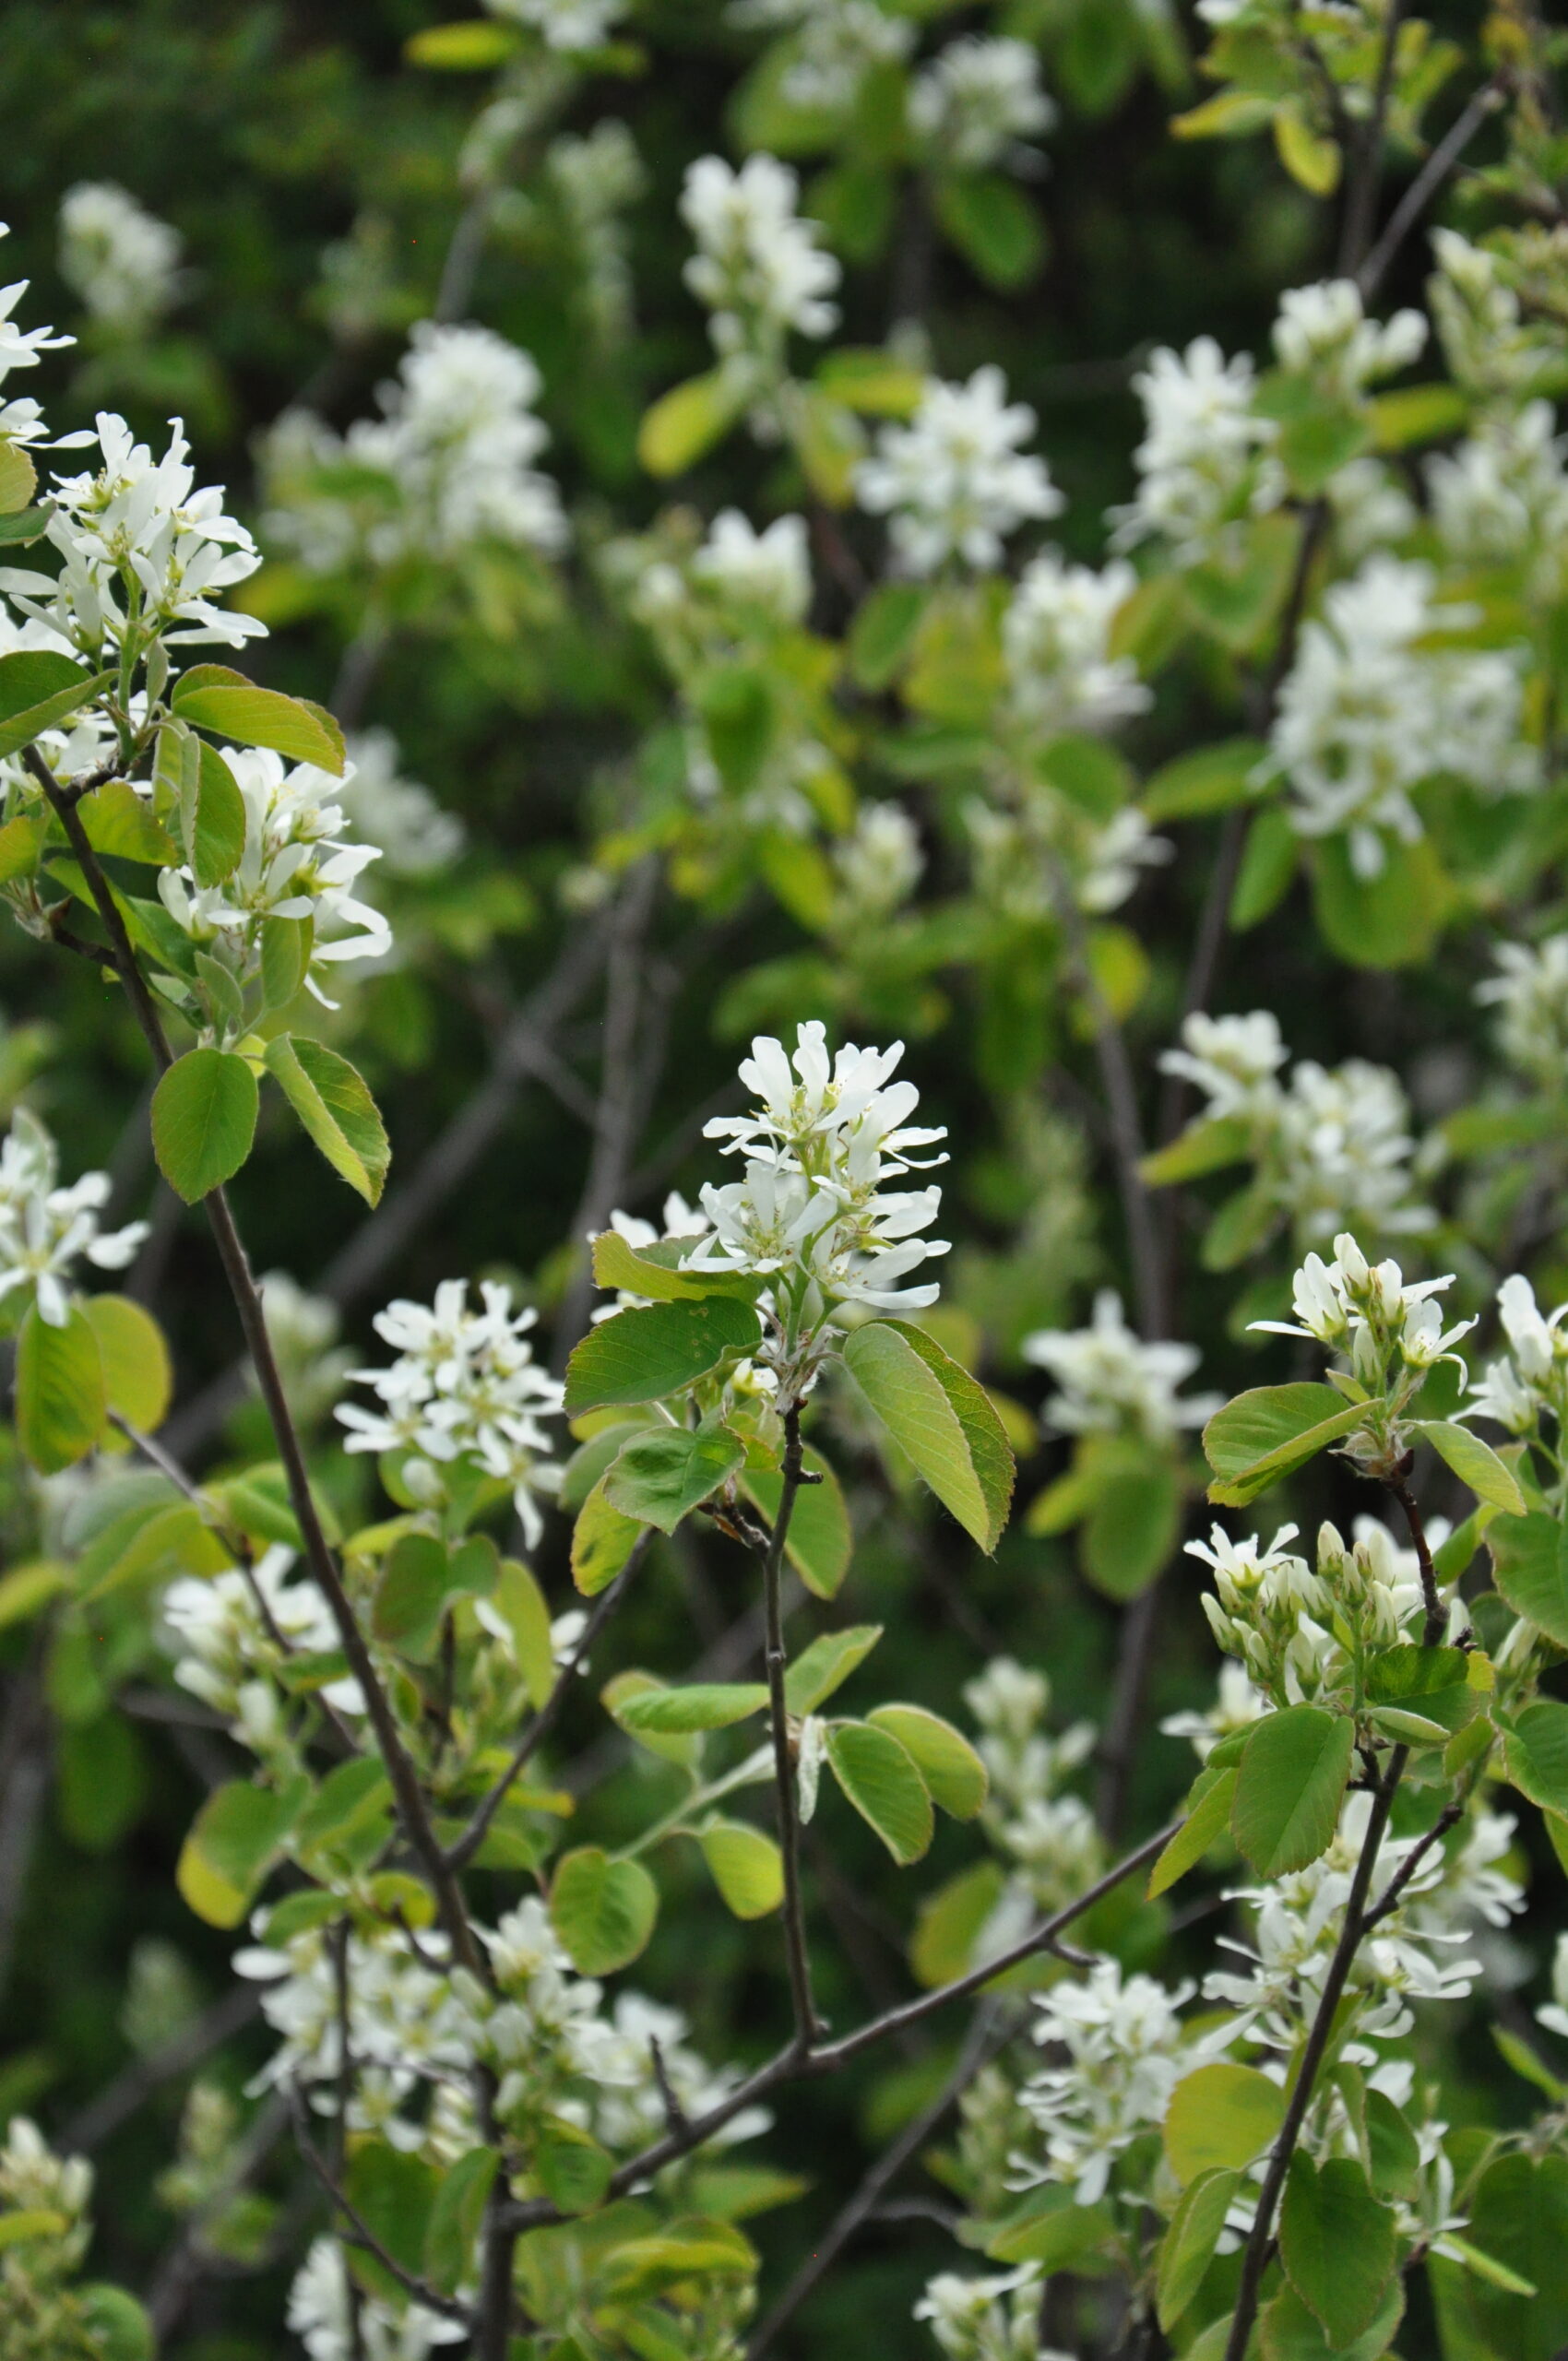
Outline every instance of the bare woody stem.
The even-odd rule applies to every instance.
[[[1426,1648],[1438,1644],[1445,1623],[1445,1609],[1438,1592],[1433,1560],[1420,1510],[1405,1481],[1402,1477],[1387,1487],[1404,1511],[1418,1560],[1425,1611],[1422,1643]]]
[[[422,1792],[320,1521],[297,1430],[287,1402],[255,1278],[223,1189],[218,1187],[202,1200],[275,1436],[311,1573],[327,1600],[351,1672],[361,1687],[409,1841],[431,1882],[441,1920],[458,1961],[488,1982],[486,1964],[471,1928],[457,1881],[434,1828]],[[64,827],[109,939],[111,959],[160,1074],[174,1062],[158,1011],[136,957],[118,903],[67,789],[62,789],[35,747],[28,746],[22,755]]]
[[[785,1443],[779,1506],[764,1560],[766,1663],[774,1761],[778,1836],[783,1862],[785,1940],[794,2018],[794,2050],[802,2056],[808,2050],[819,2029],[813,1999],[800,1870],[800,1836],[785,1687],[786,1656],[783,1633],[782,1573],[786,1542],[804,1465],[798,1403],[784,1412]]]

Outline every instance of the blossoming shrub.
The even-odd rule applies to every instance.
[[[267,420],[241,521],[163,393],[224,433],[224,362],[176,321],[203,291],[203,243],[105,178],[61,185],[56,240],[81,348],[0,295],[0,867],[19,1023],[0,1037],[0,1311],[15,1430],[0,1504],[0,1961],[31,1978],[44,2033],[0,2063],[0,2349],[21,2361],[231,2361],[302,2347],[313,2361],[732,2361],[863,2339],[967,2361],[1551,2356],[1568,2344],[1568,1936],[1547,1961],[1568,1852],[1568,1319],[1561,1230],[1568,954],[1561,908],[1568,216],[1558,34],[1526,6],[1431,24],[1384,1],[1203,0],[1179,140],[1224,139],[1313,261],[1269,293],[1253,353],[1204,329],[1104,362],[1120,500],[1085,498],[1081,451],[1039,448],[1051,379],[1006,313],[1050,266],[1049,142],[1189,79],[1183,29],[1163,6],[950,12],[857,0],[746,0],[690,23],[631,0],[493,0],[481,18],[410,26],[369,146],[437,125],[410,219],[441,223],[434,278],[374,205],[322,252],[313,307],[332,349]],[[305,175],[341,127],[303,80],[252,153]],[[179,1822],[124,1918],[82,1924],[129,1844]],[[87,2161],[137,2122],[162,2143],[143,2177]],[[113,1950],[114,2007],[75,1999],[77,1953]],[[552,1097],[555,1129],[513,1123],[524,1090]],[[481,84],[468,121],[422,77]],[[8,378],[77,370],[48,403]],[[279,1235],[303,1277],[252,1260]]]

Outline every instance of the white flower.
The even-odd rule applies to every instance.
[[[1044,2137],[1045,2163],[1017,2158],[1021,2186],[1053,2178],[1072,2183],[1077,2203],[1091,2204],[1104,2195],[1114,2162],[1137,2137],[1160,2122],[1177,2082],[1196,2060],[1182,2058],[1185,2035],[1178,2012],[1195,1988],[1189,1984],[1170,1991],[1146,1975],[1124,1978],[1119,1964],[1106,1959],[1081,1979],[1065,1979],[1037,1999],[1036,2041],[1061,2045],[1068,2051],[1068,2065],[1047,2070],[1023,2085],[1020,2102]]]
[[[398,744],[389,730],[373,728],[350,739],[343,777],[333,782],[333,798],[358,836],[378,848],[385,864],[383,873],[404,878],[422,877],[450,866],[462,848],[466,834],[461,820],[443,809],[427,788],[401,776]]]
[[[309,1576],[290,1582],[296,1556],[284,1545],[272,1545],[256,1560],[248,1578],[236,1569],[211,1576],[184,1577],[170,1584],[161,1600],[162,1619],[175,1653],[175,1681],[215,1711],[245,1724],[258,1738],[270,1733],[262,1696],[246,1696],[259,1675],[271,1675],[283,1659],[276,1633],[291,1649],[309,1654],[327,1653],[339,1646],[339,1630],[324,1595]],[[363,1701],[357,1680],[347,1679],[327,1685],[326,1701],[343,1713],[362,1714]]]
[[[339,1408],[338,1418],[350,1430],[347,1451],[410,1453],[424,1463],[431,1483],[439,1481],[439,1470],[459,1461],[510,1486],[516,1509],[530,1548],[543,1528],[536,1496],[555,1490],[562,1470],[551,1458],[552,1439],[540,1421],[561,1415],[562,1384],[535,1364],[528,1336],[538,1316],[530,1308],[513,1314],[509,1287],[492,1282],[481,1283],[481,1309],[469,1310],[466,1281],[442,1282],[431,1308],[399,1299],[376,1316],[373,1325],[399,1356],[388,1368],[357,1370],[354,1382],[369,1384],[384,1406],[378,1414],[350,1403]]]
[[[783,340],[790,330],[814,338],[827,335],[837,321],[837,308],[826,300],[839,285],[838,263],[817,245],[817,224],[796,218],[796,173],[769,154],[753,153],[737,173],[719,156],[701,157],[688,168],[681,200],[681,214],[696,241],[697,252],[685,265],[685,282],[710,312],[713,340],[721,356],[741,358],[771,373],[782,367]]]
[[[1159,1443],[1169,1443],[1180,1430],[1203,1425],[1219,1405],[1220,1395],[1178,1396],[1178,1388],[1194,1372],[1201,1358],[1196,1347],[1174,1342],[1144,1342],[1126,1325],[1120,1295],[1109,1288],[1097,1293],[1091,1327],[1075,1332],[1036,1331],[1022,1341],[1023,1358],[1051,1373],[1061,1390],[1045,1405],[1044,1421],[1063,1433],[1128,1432]]]
[[[182,242],[176,231],[144,208],[125,189],[113,182],[82,182],[68,189],[60,207],[60,270],[66,282],[80,296],[91,315],[120,334],[148,331],[178,298]]]
[[[1389,1355],[1396,1352],[1408,1369],[1426,1370],[1449,1354],[1449,1347],[1477,1325],[1473,1318],[1443,1332],[1437,1305],[1431,1299],[1452,1285],[1454,1274],[1406,1286],[1399,1264],[1390,1259],[1371,1267],[1352,1234],[1341,1233],[1334,1240],[1336,1261],[1326,1265],[1316,1252],[1309,1252],[1293,1276],[1293,1302],[1298,1323],[1258,1321],[1249,1323],[1253,1329],[1308,1337],[1347,1352],[1365,1377],[1379,1376]]]
[[[70,1316],[72,1266],[83,1256],[97,1268],[115,1270],[127,1268],[148,1230],[144,1221],[112,1231],[101,1230],[98,1215],[112,1192],[109,1174],[90,1171],[67,1187],[58,1185],[59,1158],[56,1144],[43,1124],[24,1108],[18,1108],[0,1148],[0,1302],[31,1287],[40,1317],[48,1325],[64,1328]]]
[[[1403,369],[1420,356],[1427,339],[1427,323],[1420,313],[1404,308],[1383,325],[1366,318],[1360,290],[1352,279],[1338,279],[1286,291],[1272,335],[1276,352],[1282,368],[1312,377],[1318,391],[1347,401],[1360,397],[1368,385]]]
[[[1250,1728],[1270,1710],[1267,1698],[1255,1685],[1242,1664],[1229,1659],[1220,1665],[1216,1703],[1207,1712],[1184,1711],[1164,1717],[1159,1726],[1162,1734],[1190,1740],[1201,1762],[1206,1762],[1215,1747],[1225,1738]]]
[[[1163,1051],[1158,1060],[1159,1070],[1190,1082],[1209,1099],[1201,1120],[1207,1121],[1238,1116],[1269,1118],[1277,1112],[1281,1097],[1276,1078],[1287,1057],[1277,1017],[1268,1011],[1215,1017],[1199,1011],[1191,1014],[1182,1022],[1181,1049]]]
[[[1290,822],[1300,834],[1314,837],[1348,834],[1350,862],[1359,877],[1376,877],[1385,862],[1384,833],[1411,843],[1423,833],[1410,790],[1439,771],[1454,774],[1490,796],[1529,789],[1539,783],[1538,754],[1522,738],[1523,686],[1516,657],[1501,650],[1427,649],[1419,644],[1434,632],[1460,627],[1475,619],[1471,609],[1436,604],[1431,568],[1379,556],[1326,592],[1323,615],[1305,624],[1294,665],[1283,686],[1271,738],[1273,758],[1291,789]]]
[[[1547,596],[1561,595],[1564,542],[1568,538],[1568,441],[1558,435],[1552,405],[1542,398],[1515,409],[1500,407],[1483,410],[1467,436],[1450,453],[1436,454],[1426,465],[1434,523],[1447,552],[1462,564],[1488,565],[1530,563],[1532,585]]]
[[[885,801],[861,805],[853,833],[833,848],[833,863],[850,912],[858,919],[869,920],[885,919],[910,898],[926,863],[915,823],[898,803]]]
[[[355,2349],[347,2262],[341,2247],[333,2237],[316,2236],[290,2290],[287,2313],[288,2329],[302,2340],[311,2361],[350,2361]],[[468,2334],[462,2323],[412,2301],[399,2310],[380,2298],[360,2295],[358,2306],[360,2344],[364,2361],[424,2361],[433,2349],[462,2341]]]
[[[1548,936],[1536,944],[1500,941],[1493,951],[1499,973],[1476,987],[1476,1001],[1499,1009],[1496,1038],[1503,1055],[1528,1075],[1555,1086],[1568,1058],[1568,932]]]
[[[37,366],[42,352],[71,346],[76,340],[68,336],[56,336],[51,327],[22,330],[11,316],[18,302],[27,291],[30,282],[22,280],[0,287],[0,389],[13,371]],[[0,398],[0,436],[24,446],[41,442],[46,430],[39,406],[31,397]],[[0,240],[9,234],[8,225],[0,222]],[[91,438],[73,435],[71,443]]]
[[[1568,1305],[1560,1305],[1546,1318],[1538,1307],[1532,1284],[1522,1274],[1507,1276],[1498,1289],[1497,1299],[1511,1354],[1489,1363],[1483,1377],[1470,1387],[1470,1400],[1457,1417],[1481,1416],[1495,1420],[1512,1434],[1533,1435],[1544,1413],[1556,1419],[1561,1445],[1568,1405]]]
[[[1562,377],[1561,331],[1548,319],[1526,322],[1518,293],[1505,279],[1503,257],[1490,248],[1473,243],[1455,231],[1439,228],[1431,232],[1438,270],[1428,282],[1428,296],[1452,374],[1471,396],[1518,403],[1537,393],[1552,395]]]
[[[1546,2029],[1568,2038],[1568,1932],[1558,1937],[1553,1957],[1551,1975],[1552,1999],[1536,2011],[1537,2019]]]
[[[484,0],[491,14],[520,23],[540,32],[549,47],[567,53],[603,46],[615,24],[625,13],[626,0]]]
[[[1413,1154],[1408,1100],[1396,1075],[1365,1061],[1350,1060],[1332,1071],[1307,1060],[1295,1066],[1277,1106],[1276,1132],[1267,1161],[1274,1189],[1301,1238],[1326,1236],[1353,1223],[1387,1233],[1420,1232],[1431,1227],[1436,1217],[1429,1206],[1411,1200]]]
[[[584,136],[564,135],[551,142],[544,164],[576,243],[581,276],[576,297],[598,338],[605,343],[632,332],[633,288],[625,213],[647,193],[647,176],[630,130],[619,121],[607,117]]]
[[[778,517],[759,534],[741,511],[727,508],[715,518],[706,541],[692,561],[692,575],[702,588],[747,623],[778,630],[803,622],[811,602],[812,584],[805,521],[795,514]]]
[[[1004,538],[1028,520],[1054,517],[1065,504],[1043,461],[1019,449],[1036,427],[1035,412],[1023,403],[1007,403],[1005,379],[998,366],[990,363],[977,369],[966,386],[930,380],[911,423],[883,428],[874,456],[859,464],[854,480],[860,504],[874,514],[890,514],[893,546],[909,572],[932,574],[953,558],[981,570],[1000,564]]]
[[[1040,87],[1039,53],[1028,42],[1008,38],[966,36],[948,44],[917,77],[910,90],[909,107],[910,125],[947,169],[967,172],[987,171],[1014,160],[1017,144],[1051,129],[1058,110]]]
[[[1148,706],[1152,694],[1139,680],[1134,661],[1110,654],[1111,627],[1137,584],[1132,567],[1115,561],[1100,571],[1067,563],[1057,550],[1047,550],[1031,561],[1022,575],[1003,619],[1003,644],[1012,706],[1018,718],[1043,734],[1107,729]]]
[[[951,2361],[1069,2361],[1069,2357],[1048,2350],[1039,2343],[1039,2266],[1027,2263],[1009,2272],[976,2278],[941,2272],[930,2280],[912,2314],[915,2319],[928,2324],[941,2351]]]
[[[783,0],[782,8],[731,12],[735,21],[762,21],[765,12],[775,21],[798,20],[799,29],[782,83],[783,93],[793,106],[841,114],[853,106],[867,75],[876,67],[902,62],[914,48],[918,36],[916,25],[871,0]]]
[[[1134,456],[1141,481],[1134,503],[1114,514],[1116,545],[1128,548],[1153,535],[1169,540],[1179,562],[1192,564],[1212,554],[1227,524],[1277,505],[1286,490],[1282,470],[1265,453],[1277,430],[1252,409],[1256,380],[1252,361],[1243,355],[1228,361],[1213,338],[1200,337],[1180,355],[1167,347],[1155,350],[1147,369],[1132,381],[1146,410],[1146,436]]]

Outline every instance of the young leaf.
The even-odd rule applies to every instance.
[[[656,477],[668,478],[683,472],[722,438],[748,405],[749,383],[744,374],[719,367],[676,386],[654,403],[643,417],[637,437],[637,455],[646,470]]]
[[[746,1354],[759,1343],[760,1326],[756,1313],[745,1303],[713,1296],[698,1301],[666,1302],[623,1311],[591,1328],[574,1350],[567,1364],[564,1407],[570,1417],[600,1406],[655,1401],[677,1394],[716,1367],[729,1353]]]
[[[820,1480],[797,1490],[786,1544],[786,1558],[809,1591],[821,1599],[832,1599],[839,1590],[851,1560],[853,1539],[847,1506],[837,1474],[818,1452],[807,1445],[802,1453],[803,1468]],[[782,1474],[760,1469],[744,1471],[740,1479],[740,1489],[772,1523],[777,1517],[782,1491]]]
[[[1100,1593],[1120,1602],[1134,1598],[1153,1582],[1168,1561],[1178,1539],[1182,1509],[1182,1483],[1178,1468],[1170,1462],[1144,1457],[1134,1463],[1118,1465],[1111,1479],[1098,1486],[1081,1536],[1083,1570]]]
[[[390,1159],[390,1151],[382,1120],[370,1091],[352,1063],[312,1038],[279,1034],[268,1045],[265,1060],[308,1134],[335,1170],[373,1207],[379,1202]]]
[[[781,1853],[775,1841],[761,1831],[739,1821],[716,1818],[708,1820],[696,1834],[707,1866],[726,1906],[742,1921],[766,1916],[781,1906],[784,1888]]]
[[[1281,2260],[1291,2285],[1322,2324],[1335,2350],[1346,2349],[1376,2320],[1396,2260],[1396,2232],[1393,2213],[1374,2198],[1360,2161],[1347,2157],[1331,2158],[1320,2167],[1300,2149],[1290,2161],[1279,2222]]]
[[[934,1805],[956,1820],[972,1820],[982,1809],[989,1792],[989,1775],[984,1763],[968,1741],[949,1722],[923,1708],[895,1703],[876,1708],[866,1717],[870,1726],[888,1732],[902,1744],[916,1764]]]
[[[11,516],[25,510],[38,486],[36,469],[26,448],[7,436],[0,438],[0,513]]]
[[[789,1667],[784,1679],[788,1710],[798,1716],[813,1713],[847,1680],[883,1636],[882,1626],[861,1626],[820,1635]]]
[[[593,2213],[603,2201],[614,2167],[613,2158],[588,2131],[561,2118],[549,2116],[540,2122],[534,2146],[534,2166],[543,2192],[561,2213],[567,2214]]]
[[[826,1756],[845,1797],[875,1831],[897,1863],[904,1867],[921,1857],[930,1846],[934,1826],[931,1798],[918,1767],[904,1746],[889,1733],[862,1723],[844,1723],[828,1729]]]
[[[499,2153],[484,2146],[469,2150],[440,2177],[426,2228],[423,2257],[425,2276],[440,2292],[451,2294],[471,2275],[476,2245],[491,2188],[500,2163]]]
[[[874,1412],[921,1477],[985,1552],[992,1555],[1006,1521],[1014,1480],[1014,1458],[1000,1420],[983,1389],[922,1331],[900,1321],[884,1318],[851,1332],[843,1347],[843,1358]]]
[[[966,1973],[973,1963],[975,1944],[1000,1901],[1005,1886],[1005,1876],[997,1861],[984,1860],[952,1879],[921,1902],[909,1948],[909,1963],[920,1984],[932,1989]]]
[[[1495,1506],[1510,1515],[1523,1516],[1526,1507],[1515,1477],[1505,1463],[1479,1437],[1467,1427],[1443,1421],[1418,1420],[1412,1422],[1412,1430],[1427,1440],[1447,1465],[1479,1500]]]
[[[311,765],[340,777],[346,760],[342,738],[331,718],[309,703],[258,686],[232,668],[206,663],[190,669],[175,684],[172,703],[176,717],[193,727],[216,731],[244,745],[275,750],[294,762]]]
[[[769,1691],[763,1683],[711,1683],[645,1690],[619,1703],[614,1717],[628,1731],[680,1735],[730,1726],[766,1708]]]
[[[1487,1543],[1492,1560],[1494,1585],[1507,1605],[1560,1646],[1568,1647],[1568,1558],[1565,1554],[1565,1527],[1555,1518],[1538,1510],[1518,1518],[1496,1521],[1487,1531]]]
[[[1201,1859],[1229,1825],[1238,1777],[1235,1769],[1206,1767],[1197,1776],[1187,1800],[1187,1818],[1157,1858],[1149,1878],[1146,1895],[1152,1900],[1163,1893]]]
[[[1544,1698],[1527,1705],[1516,1717],[1512,1731],[1504,1735],[1503,1760],[1508,1780],[1542,1810],[1568,1816],[1568,1705]]]
[[[178,1059],[160,1078],[152,1101],[151,1121],[154,1152],[161,1173],[185,1203],[194,1204],[233,1176],[246,1161],[255,1134],[259,1093],[254,1072],[243,1056],[211,1048],[196,1048]]]
[[[81,1307],[97,1338],[101,1362],[106,1406],[142,1433],[155,1433],[166,1416],[172,1393],[173,1375],[167,1342],[156,1320],[133,1299],[112,1292],[84,1299]]]
[[[220,885],[233,874],[244,852],[247,816],[243,795],[229,765],[220,752],[202,739],[186,742],[196,749],[194,807],[187,825],[188,855],[198,884],[207,887]]]
[[[1333,1387],[1315,1383],[1295,1383],[1251,1390],[1238,1396],[1214,1415],[1203,1430],[1203,1448],[1217,1479],[1207,1489],[1211,1502],[1243,1507],[1277,1480],[1302,1465],[1360,1422],[1365,1413],[1360,1405],[1345,1403]]]
[[[692,1251],[693,1241],[685,1240],[662,1240],[636,1249],[617,1231],[600,1232],[591,1242],[594,1280],[600,1288],[625,1290],[657,1302],[698,1300],[716,1296],[729,1296],[746,1302],[754,1301],[764,1283],[744,1273],[718,1270],[689,1271],[680,1266],[679,1257]]]
[[[639,1430],[624,1446],[602,1480],[604,1496],[612,1510],[671,1535],[684,1515],[707,1498],[742,1465],[744,1446],[725,1430],[692,1431],[684,1429],[659,1428]]]
[[[90,844],[101,854],[160,867],[178,861],[180,850],[156,817],[151,805],[126,781],[115,778],[94,789],[78,805],[79,815]]]
[[[1240,2174],[1233,2169],[1213,2168],[1198,2174],[1185,2189],[1160,2245],[1157,2278],[1157,2313],[1160,2330],[1168,2335],[1189,2307],[1212,2260],[1230,2202],[1240,2184]]]
[[[308,970],[314,938],[314,923],[310,919],[270,917],[263,920],[261,928],[261,981],[264,1004],[269,1011],[283,1008],[297,995]]]
[[[18,1335],[14,1383],[17,1436],[24,1456],[40,1474],[53,1475],[80,1461],[95,1446],[105,1426],[108,1406],[101,1352],[94,1326],[80,1304],[71,1304],[63,1325],[44,1322],[36,1303],[29,1307]]]
[[[550,1915],[558,1935],[580,1974],[597,1975],[612,1973],[641,1954],[651,1934],[658,1914],[658,1891],[647,1870],[636,1861],[613,1860],[600,1847],[583,1847],[564,1856],[555,1868],[549,1896]]]
[[[1201,2067],[1176,2084],[1163,2123],[1163,2144],[1176,2179],[1184,2186],[1210,2169],[1244,2169],[1274,2139],[1282,2122],[1287,2100],[1280,2087],[1255,2069],[1218,2061]]]
[[[1331,2341],[1317,2319],[1287,2280],[1260,2318],[1262,2361],[1384,2361],[1404,2314],[1405,2299],[1402,2281],[1396,2272],[1391,2277],[1372,2325],[1347,2346]],[[1194,2343],[1187,2352],[1198,2361],[1209,2361]],[[1220,2321],[1221,2351],[1229,2326],[1229,2319]],[[1479,2355],[1470,2355],[1467,2361],[1479,2361]]]
[[[297,1808],[294,1798],[236,1780],[216,1788],[200,1809],[184,1842],[176,1869],[176,1885],[191,1910],[208,1924],[226,1930],[240,1925],[276,1857]]]
[[[1303,1703],[1269,1715],[1253,1728],[1241,1760],[1230,1817],[1231,1831],[1240,1850],[1261,1877],[1271,1880],[1303,1868],[1320,1857],[1333,1839],[1351,1763],[1355,1731],[1354,1719]]]
[[[591,1597],[605,1589],[623,1571],[645,1526],[624,1514],[608,1501],[602,1479],[590,1489],[574,1526],[571,1548],[571,1565],[574,1584],[581,1595]]]
[[[111,669],[91,675],[65,654],[49,650],[22,650],[0,657],[0,757],[15,753],[44,730],[57,727],[94,702],[115,683],[116,675]]]
[[[425,1661],[434,1654],[448,1595],[449,1556],[445,1544],[431,1533],[405,1532],[387,1553],[379,1576],[372,1609],[372,1629],[382,1643],[415,1662]]]

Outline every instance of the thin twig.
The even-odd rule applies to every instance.
[[[1405,240],[1420,219],[1432,196],[1456,164],[1484,123],[1504,103],[1507,76],[1501,72],[1476,91],[1453,125],[1434,148],[1400,200],[1356,278],[1364,300],[1371,303]]]
[[[819,2027],[814,2003],[800,1872],[800,1838],[785,1685],[786,1657],[783,1627],[781,1580],[786,1542],[803,1468],[799,1403],[791,1403],[784,1415],[785,1442],[779,1506],[766,1550],[763,1571],[766,1621],[765,1660],[769,1699],[778,1837],[783,1861],[785,1936],[797,2050],[805,2051]]]
[[[1405,1892],[1425,1859],[1465,1814],[1466,1799],[1457,1797],[1445,1806],[1436,1821],[1421,1837],[1391,1877],[1381,1897],[1363,1913],[1362,1925],[1363,1937],[1397,1908]]]
[[[64,2153],[89,2153],[112,2136],[156,2091],[191,2070],[224,2041],[248,2024],[259,2011],[260,1995],[255,1986],[240,1983],[155,2048],[135,2058],[94,2098],[66,2121],[55,2143]]]
[[[470,2326],[468,2308],[445,2296],[401,2264],[385,2247],[346,2193],[315,2143],[309,2129],[308,2109],[298,2083],[288,2085],[296,2141],[303,2157],[336,2209],[341,2213],[350,2228],[345,2242],[362,2247],[413,2299],[445,2318]]]
[[[1393,88],[1406,0],[1389,0],[1383,33],[1383,41],[1372,110],[1355,142],[1355,164],[1349,179],[1342,224],[1338,267],[1341,277],[1354,277],[1366,257],[1371,237],[1381,172],[1384,137]]]

